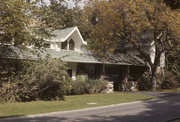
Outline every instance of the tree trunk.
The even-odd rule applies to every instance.
[[[157,69],[158,67],[159,66],[155,65],[152,71],[151,76],[152,87],[152,91],[156,91],[157,89]]]
[[[157,82],[156,75],[152,75],[151,79],[152,83],[152,91],[156,91],[157,89]]]

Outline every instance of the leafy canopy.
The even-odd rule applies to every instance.
[[[178,10],[172,10],[167,6],[166,6],[164,2],[157,0],[113,0],[109,1],[105,0],[91,0],[86,6],[85,10],[87,13],[87,20],[91,23],[92,29],[91,35],[89,40],[90,49],[94,52],[102,56],[106,57],[106,54],[115,52],[119,50],[121,44],[131,44],[133,48],[139,52],[141,58],[147,63],[150,68],[151,78],[152,83],[153,81],[153,90],[157,89],[156,88],[156,79],[157,71],[160,61],[161,56],[166,52],[173,49],[178,47],[173,42],[179,41],[180,35],[180,14]],[[150,56],[149,51],[145,50],[142,45],[150,45],[154,46],[155,50],[155,57],[153,61]]]

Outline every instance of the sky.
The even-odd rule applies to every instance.
[[[67,2],[70,7],[70,8],[76,5],[74,3],[73,1],[74,0],[67,0]],[[49,0],[43,0],[47,3],[49,3]]]

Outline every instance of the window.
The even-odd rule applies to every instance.
[[[71,39],[69,42],[69,50],[75,50],[75,44],[73,40]]]
[[[72,77],[72,69],[68,69],[68,72],[67,70],[69,77]]]
[[[61,47],[62,45],[62,49],[66,49],[67,51],[67,41],[64,42],[63,41]]]

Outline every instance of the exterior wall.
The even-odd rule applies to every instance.
[[[142,50],[145,50],[148,54],[149,52],[149,54],[151,58],[151,60],[154,64],[155,54],[155,48],[154,44],[149,47],[149,46],[144,47],[144,49]],[[134,47],[127,49],[127,54],[133,55],[137,55],[135,56],[140,55],[138,51],[134,49],[132,48]],[[165,53],[163,53],[160,58],[160,62],[159,67],[165,67]]]
[[[61,43],[59,42],[60,43],[55,42],[51,42],[50,47],[50,49],[55,49],[53,50],[60,51],[61,49]]]
[[[83,44],[80,40],[80,37],[76,35],[79,33],[76,31],[66,40],[69,41],[72,39],[74,40],[75,46],[75,51],[82,52],[81,48]]]
[[[151,60],[154,64],[155,57],[155,53],[156,49],[155,51],[155,45],[152,45],[150,49],[150,52]],[[163,68],[164,66],[165,68],[165,53],[162,53],[160,57],[159,67]]]
[[[75,51],[81,52],[81,50],[82,52],[81,47],[83,44],[80,40],[79,42],[80,38],[79,36],[76,36],[78,33],[76,30],[72,36],[73,40],[77,40],[75,42]]]

